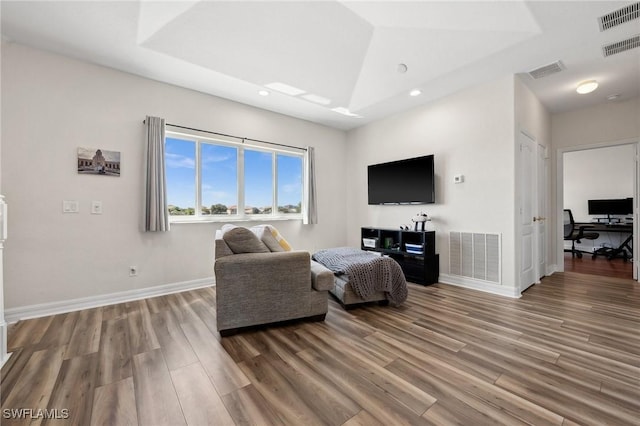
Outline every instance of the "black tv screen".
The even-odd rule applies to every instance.
[[[627,215],[633,213],[633,198],[627,198],[623,199],[606,199],[588,200],[588,215]]]
[[[420,157],[372,165],[368,166],[368,205],[391,204],[426,204],[435,202],[434,165],[434,155]]]

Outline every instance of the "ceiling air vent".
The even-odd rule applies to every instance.
[[[528,72],[529,75],[534,79],[539,79],[547,76],[561,71],[565,69],[565,68],[561,61],[556,61],[556,62],[543,66]]]
[[[613,55],[635,48],[640,47],[640,35],[635,35],[628,39],[602,46],[604,58]]]
[[[636,2],[606,15],[602,16],[598,19],[600,27],[600,31],[604,31],[635,19],[638,19],[640,16],[640,2]]]

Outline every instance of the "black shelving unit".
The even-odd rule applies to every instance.
[[[411,231],[364,227],[361,230],[361,249],[379,252],[396,260],[401,267],[408,281],[425,285],[437,283],[439,274],[439,256],[435,251],[435,231]]]

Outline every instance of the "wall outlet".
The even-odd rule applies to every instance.
[[[63,213],[79,213],[79,203],[78,201],[68,200],[63,200]]]
[[[91,214],[102,214],[102,202],[100,201],[92,201],[91,206]]]
[[[138,271],[137,266],[130,266],[129,269],[129,275],[130,277],[134,277],[138,275]]]

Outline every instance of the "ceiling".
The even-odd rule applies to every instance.
[[[440,1],[281,1],[156,1],[1,1],[2,38],[157,80],[346,130],[416,106],[469,87],[512,74],[523,74],[523,80],[551,112],[560,112],[609,101],[607,96],[619,94],[615,102],[640,95],[640,47],[605,58],[602,53],[602,45],[640,34],[640,18],[601,32],[598,17],[634,3],[627,1]],[[565,70],[536,80],[525,73],[561,59]],[[574,91],[578,81],[596,79],[601,86],[591,94],[579,95]],[[408,96],[414,88],[423,92],[417,96]],[[259,90],[265,90],[270,94],[261,97]]]

